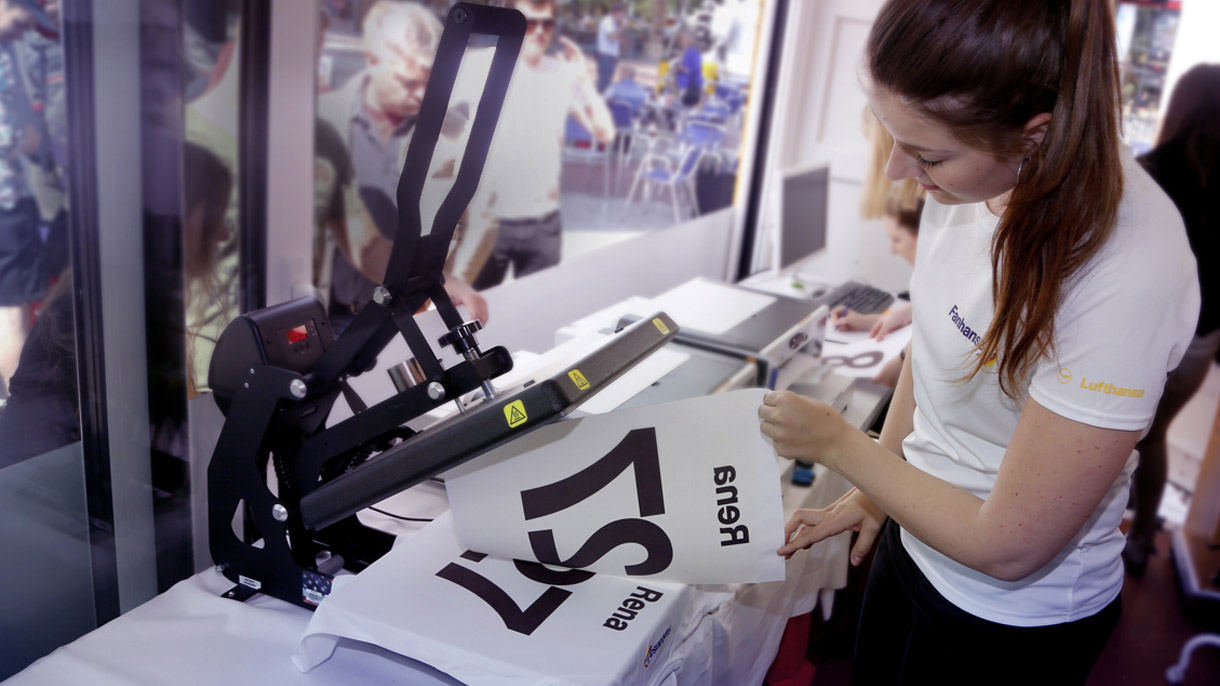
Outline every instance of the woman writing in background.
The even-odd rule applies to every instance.
[[[899,256],[914,266],[920,220],[924,204],[923,197],[917,197],[905,204],[900,193],[894,192],[886,200],[883,225],[890,242],[891,253]],[[845,331],[868,331],[871,338],[880,341],[892,332],[909,325],[912,320],[912,308],[908,295],[899,294],[900,300],[882,313],[861,313],[842,306],[831,313],[833,322],[837,329]],[[886,362],[871,381],[892,387],[896,385],[905,356],[905,350],[902,356],[897,356]]]
[[[857,486],[828,509],[798,511],[788,523],[784,556],[844,530],[860,532],[851,554],[854,564],[878,541],[862,611],[853,670],[855,683],[959,683],[985,678],[990,683],[1083,682],[1120,616],[1122,521],[1136,442],[1152,420],[1168,371],[1177,366],[1194,330],[1199,304],[1194,261],[1176,208],[1119,144],[1118,75],[1111,4],[1103,1],[893,0],[882,9],[869,37],[866,59],[870,105],[895,142],[886,171],[891,178],[916,178],[929,194],[912,280],[914,336],[879,443],[849,426],[827,405],[787,392],[768,393],[759,411],[763,430],[784,457],[821,462]]]

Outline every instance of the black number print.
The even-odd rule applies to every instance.
[[[597,493],[630,467],[635,478],[638,507],[641,517],[664,514],[665,510],[655,427],[631,430],[615,447],[591,465],[571,476],[549,484],[526,490],[521,493],[524,516],[528,520],[559,512],[574,506]],[[528,535],[534,555],[543,563],[573,567],[584,567],[592,564],[620,545],[636,543],[644,547],[646,556],[643,562],[625,566],[625,572],[631,576],[655,574],[669,567],[673,558],[672,543],[663,529],[654,523],[641,519],[620,519],[601,526],[570,558],[560,559],[552,529],[530,531]]]

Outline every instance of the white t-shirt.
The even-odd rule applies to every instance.
[[[515,219],[539,217],[559,209],[559,188],[567,118],[572,109],[581,105],[582,92],[578,83],[579,75],[571,64],[547,55],[535,68],[520,60],[515,67],[489,153],[482,181],[491,185],[496,197],[497,215],[504,219]]]
[[[1038,363],[1030,378],[1028,394],[1042,406],[1063,417],[1097,427],[1121,430],[1146,430],[1154,415],[1168,372],[1176,367],[1194,331],[1200,305],[1196,267],[1179,213],[1169,199],[1124,148],[1122,159],[1125,187],[1113,236],[1086,267],[1067,285],[1056,321],[1055,357]],[[914,326],[912,355],[915,402],[914,431],[902,444],[908,462],[985,500],[990,493],[1023,405],[1002,393],[994,364],[966,383],[960,381],[978,354],[978,342],[993,318],[990,251],[992,235],[1000,220],[982,203],[946,207],[929,199],[923,217],[912,283]],[[1124,573],[1120,557],[1125,540],[1119,528],[1136,459],[1134,453],[1098,508],[1076,537],[1046,567],[1018,582],[1000,581],[954,561],[902,530],[903,545],[935,588],[959,608],[988,620],[1015,626],[1037,626],[1073,621],[1099,612],[1120,593]]]
[[[598,25],[597,48],[600,54],[618,57],[620,54],[620,41],[614,37],[614,33],[619,30],[619,25],[611,14],[607,14],[600,20]]]

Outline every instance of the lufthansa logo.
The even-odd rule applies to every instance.
[[[1066,385],[1071,382],[1072,378],[1072,374],[1070,370],[1062,366],[1058,371],[1057,376],[1059,383]]]

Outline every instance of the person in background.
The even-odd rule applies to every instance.
[[[634,66],[626,64],[619,70],[621,78],[610,85],[603,93],[603,97],[606,102],[621,101],[630,105],[633,112],[638,112],[643,105],[650,99],[650,90],[636,81],[637,72]]]
[[[315,162],[315,171],[330,164],[329,173],[315,180],[330,189],[319,191],[326,209],[318,214],[334,248],[330,272],[330,311],[338,332],[371,298],[373,290],[384,278],[398,219],[397,188],[443,27],[434,14],[420,4],[381,1],[370,7],[362,25],[368,66],[339,89],[319,97],[319,118],[330,128],[317,134],[325,140],[337,136],[344,154],[321,155]],[[444,194],[434,192],[455,177],[456,166],[465,150],[466,122],[448,120],[431,161],[429,183],[421,200],[421,215],[426,232]],[[487,322],[486,302],[461,277],[463,266],[446,278],[446,288],[455,304],[465,304],[474,318]],[[494,236],[484,201],[474,200],[465,221],[478,224],[469,233],[490,243]],[[468,279],[478,272],[472,267]]]
[[[593,144],[610,145],[617,134],[609,109],[590,78],[590,68],[580,48],[567,37],[558,37],[560,49],[555,55],[547,52],[555,35],[555,0],[513,0],[508,6],[524,13],[527,23],[526,32],[482,178],[494,189],[498,227],[493,250],[473,284],[476,291],[502,284],[511,268],[516,279],[560,263],[563,227],[559,199],[563,149],[569,116],[591,133]]]
[[[972,683],[983,675],[993,683],[1084,683],[1121,614],[1123,516],[1138,441],[1153,419],[1168,372],[1178,365],[1193,335],[1200,301],[1194,261],[1177,209],[1121,143],[1119,70],[1112,3],[1089,0],[1031,3],[1002,0],[889,0],[871,28],[862,71],[871,108],[895,140],[886,171],[892,179],[915,178],[928,193],[911,287],[914,294],[914,337],[879,442],[851,426],[830,406],[789,392],[768,392],[758,412],[762,430],[782,457],[820,462],[856,486],[828,509],[796,511],[785,528],[784,557],[845,530],[859,532],[849,557],[857,565],[876,541],[853,659],[853,684]]]
[[[920,219],[923,211],[924,199],[917,196],[913,205],[903,206],[900,188],[896,187],[887,202],[883,225],[890,242],[891,253],[899,256],[913,266],[915,261]],[[831,313],[832,320],[837,329],[847,331],[869,331],[871,338],[880,341],[892,332],[912,324],[912,307],[908,295],[882,313],[859,313],[842,306]],[[907,350],[886,362],[873,378],[873,382],[895,387]]]
[[[48,283],[44,262],[44,249],[39,230],[39,211],[26,179],[26,156],[34,153],[42,143],[36,125],[36,118],[23,83],[15,44],[33,22],[29,9],[9,0],[0,0],[0,378],[6,386],[12,382],[31,321],[30,305],[45,295]]]
[[[870,108],[866,105],[862,114],[862,131],[870,142],[870,150],[860,197],[860,217],[866,220],[883,218],[886,214],[886,208],[893,196],[899,206],[909,206],[924,197],[924,191],[914,179],[905,179],[894,182],[885,175],[885,168],[894,143],[893,138],[877,119]]]
[[[621,55],[621,42],[624,35],[626,8],[622,3],[615,3],[610,10],[598,23],[597,38],[597,92],[604,92],[612,81]]]
[[[703,95],[703,55],[695,45],[691,32],[684,27],[678,34],[678,42],[680,50],[680,55],[673,69],[675,83],[681,104],[689,108],[698,105]]]
[[[16,4],[28,8],[33,23],[16,44],[18,60],[34,116],[34,125],[42,142],[36,151],[28,156],[27,180],[39,208],[41,219],[46,228],[44,243],[45,270],[48,275],[58,274],[68,265],[69,255],[67,229],[68,225],[67,192],[65,181],[67,172],[67,122],[64,59],[59,30],[59,0],[15,0]]]
[[[44,311],[33,327],[20,354],[20,364],[10,386],[10,396],[0,411],[0,468],[39,455],[81,439],[77,377],[72,275],[69,267],[63,273],[47,297]],[[203,296],[197,303],[218,295],[215,269],[219,247],[229,236],[225,218],[234,179],[224,162],[201,146],[187,142],[183,148],[183,270],[188,290],[198,290]],[[197,394],[192,375],[187,374],[185,383],[188,397]],[[194,337],[187,336],[187,357],[194,358]]]
[[[1220,255],[1220,64],[1201,64],[1186,72],[1174,87],[1155,148],[1138,160],[1173,200],[1183,218],[1192,250],[1198,261]],[[1123,556],[1129,572],[1141,577],[1149,557],[1154,551],[1154,537],[1159,526],[1158,511],[1167,476],[1167,431],[1175,416],[1201,386],[1220,345],[1220,273],[1200,261],[1198,270],[1202,300],[1201,312],[1193,338],[1180,365],[1170,373],[1151,428],[1137,446],[1140,458],[1133,482],[1134,517]]]

